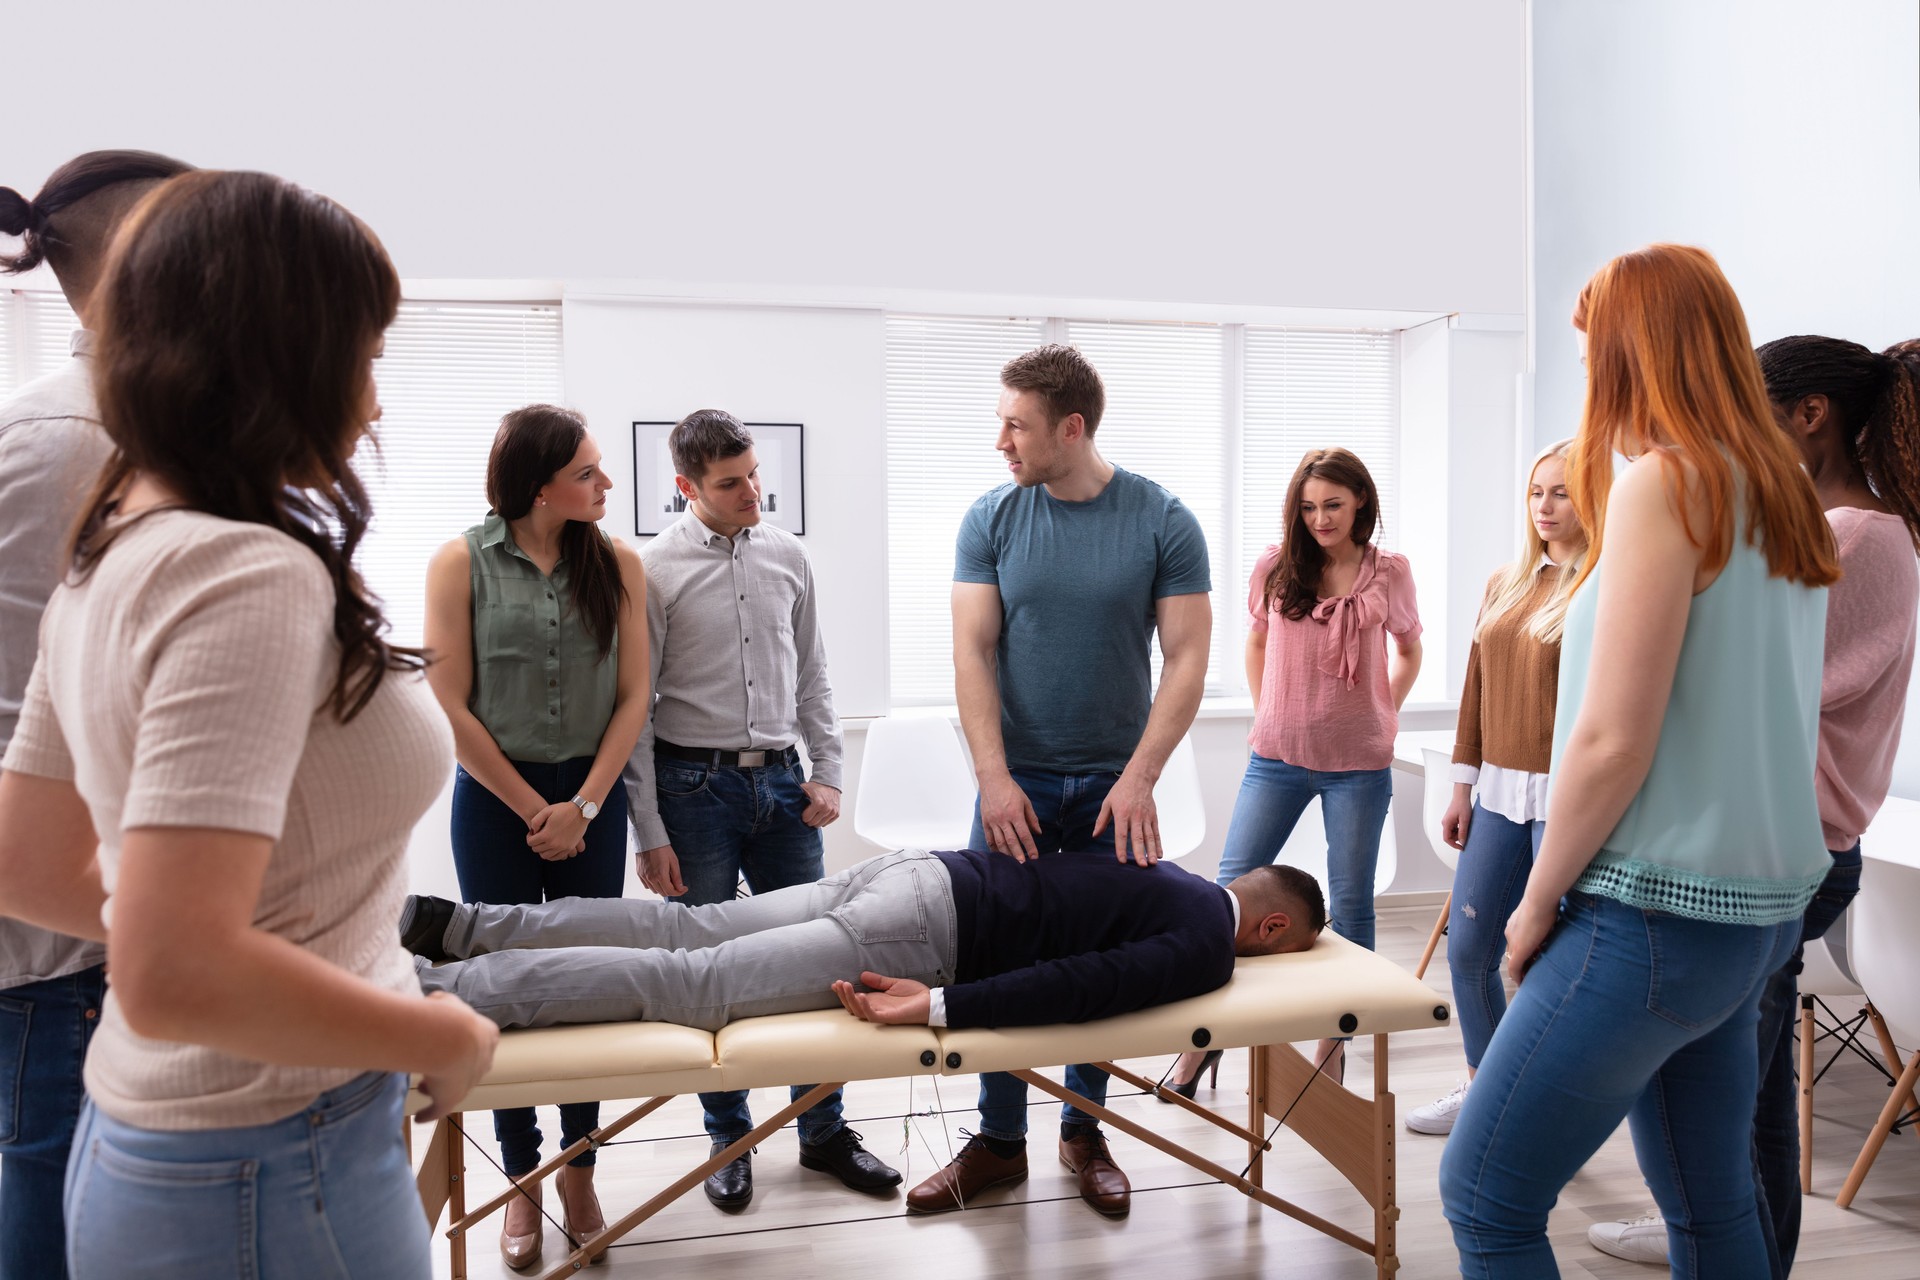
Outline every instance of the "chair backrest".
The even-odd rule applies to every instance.
[[[1457,868],[1459,853],[1442,839],[1441,823],[1452,794],[1451,773],[1452,764],[1450,753],[1422,748],[1423,768],[1422,828],[1438,859],[1450,869]]]
[[[1851,955],[1851,927],[1854,911],[1850,908],[1843,913],[1824,936],[1804,945],[1803,969],[1796,983],[1801,994],[1838,997],[1861,995],[1861,985],[1854,976]]]
[[[854,828],[858,835],[885,850],[904,848],[959,849],[967,847],[977,789],[956,731],[944,716],[882,717],[868,723],[854,805]]]
[[[1307,806],[1275,861],[1294,866],[1314,876],[1324,890],[1330,891],[1328,851],[1320,799],[1316,797]],[[1393,821],[1384,823],[1376,866],[1374,888],[1376,896],[1386,891],[1397,874],[1398,855]]]
[[[1196,754],[1189,735],[1182,738],[1169,758],[1154,788],[1154,796],[1158,817],[1163,857],[1170,860],[1179,858],[1199,847],[1206,835],[1206,815]]]
[[[1854,919],[1848,946],[1852,967],[1861,987],[1889,1024],[1897,1044],[1904,1049],[1920,1049],[1920,937],[1913,925],[1920,916],[1920,869],[1867,857],[1863,865],[1861,892],[1847,910]]]

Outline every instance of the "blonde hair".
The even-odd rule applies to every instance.
[[[1534,476],[1541,464],[1551,458],[1566,459],[1575,441],[1569,437],[1547,447],[1537,455],[1527,471],[1523,492],[1523,517],[1519,556],[1496,573],[1472,637],[1479,642],[1488,627],[1519,604],[1535,587],[1539,565],[1547,545],[1532,520],[1528,501]],[[1579,552],[1555,567],[1557,577],[1553,593],[1533,614],[1527,627],[1530,634],[1546,644],[1559,644],[1572,591],[1588,549],[1584,544]]]

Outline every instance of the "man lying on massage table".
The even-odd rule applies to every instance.
[[[1006,1027],[1092,1021],[1205,994],[1231,979],[1235,957],[1305,950],[1327,922],[1321,889],[1309,874],[1286,866],[1260,867],[1220,888],[1167,862],[1144,868],[1100,853],[1056,853],[1022,863],[997,853],[907,851],[875,857],[827,879],[735,901],[691,908],[655,900],[567,898],[537,905],[459,905],[434,897],[410,897],[401,922],[402,943],[417,955],[422,988],[452,992],[505,1028],[638,1020],[666,1021],[713,1031],[736,1019],[843,1005],[866,1020],[954,1027]],[[1015,1177],[1008,1160],[978,1152],[982,1179],[908,1205],[924,1211],[958,1207],[966,1196]]]

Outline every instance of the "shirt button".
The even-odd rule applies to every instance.
[[[553,688],[557,687],[557,680],[550,679],[549,683],[549,687]]]
[[[744,601],[745,597],[744,594],[743,594],[739,596],[740,601]]]
[[[743,643],[750,643],[750,637],[743,637]]]
[[[93,1008],[87,1008],[84,1013],[84,1018],[89,1021],[94,1020],[98,1017],[98,1010]]]
[[[550,709],[550,716],[557,716],[557,709]]]
[[[548,656],[550,657],[555,655],[555,650],[550,647],[547,651]]]
[[[549,626],[552,627],[557,626],[557,620],[553,619],[549,619]]]
[[[750,678],[747,683],[750,688],[754,682]]]

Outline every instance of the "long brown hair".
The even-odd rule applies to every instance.
[[[1350,535],[1352,541],[1363,546],[1371,540],[1378,523],[1379,500],[1377,487],[1364,463],[1355,454],[1341,447],[1310,450],[1302,459],[1288,485],[1283,511],[1283,536],[1278,558],[1263,588],[1263,608],[1277,609],[1290,620],[1302,619],[1316,606],[1321,577],[1329,558],[1305,526],[1301,508],[1305,481],[1316,478],[1354,492],[1358,503]]]
[[[1920,340],[1906,340],[1878,354],[1857,343],[1818,335],[1795,335],[1763,344],[1756,352],[1770,401],[1789,410],[1805,397],[1819,394],[1827,399],[1837,433],[1875,494],[1903,519],[1920,550]]]
[[[1829,585],[1840,577],[1831,531],[1793,444],[1775,424],[1739,300],[1710,254],[1688,245],[1655,244],[1610,261],[1593,276],[1579,296],[1572,322],[1588,334],[1588,380],[1582,423],[1567,464],[1569,493],[1589,533],[1589,553],[1576,584],[1584,582],[1602,556],[1614,454],[1656,453],[1679,502],[1684,533],[1703,553],[1703,568],[1713,572],[1726,564],[1735,538],[1736,482],[1744,489],[1745,529],[1737,531],[1765,554],[1771,575],[1812,586]],[[1697,527],[1687,497],[1704,506],[1704,517]],[[1689,482],[1681,457],[1694,469]]]
[[[507,413],[502,420],[489,455],[486,490],[489,506],[507,521],[519,520],[529,513],[541,488],[572,461],[588,434],[584,418],[574,411],[547,404],[533,404]],[[594,523],[568,520],[560,535],[561,555],[570,567],[573,609],[597,644],[602,661],[611,653],[616,638],[618,618],[628,596],[613,546]]]
[[[325,566],[335,585],[333,631],[341,652],[329,703],[338,720],[348,721],[366,705],[387,671],[420,668],[421,654],[385,643],[386,619],[351,562],[371,519],[370,499],[348,461],[366,424],[361,416],[370,356],[397,310],[401,286],[392,265],[374,233],[340,205],[271,175],[200,170],[172,179],[150,194],[125,222],[107,263],[94,321],[98,332],[94,380],[102,421],[115,449],[73,540],[73,571],[84,579],[130,523],[108,524],[112,506],[135,472],[150,476],[178,496],[180,507],[279,530],[308,548]]]

